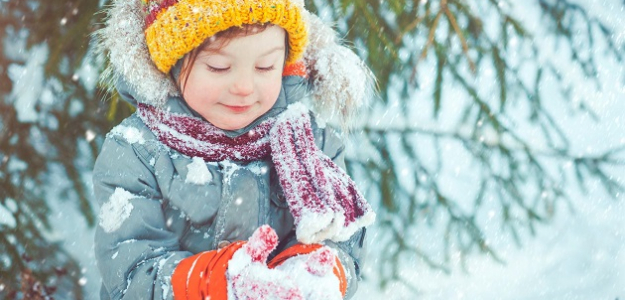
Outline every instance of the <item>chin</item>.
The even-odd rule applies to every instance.
[[[238,130],[243,128],[250,124],[250,122],[246,123],[234,123],[228,122],[230,123],[223,123],[215,126],[223,130]]]

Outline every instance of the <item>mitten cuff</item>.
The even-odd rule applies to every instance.
[[[184,259],[177,266],[172,276],[172,284],[174,300],[202,300],[206,299],[219,300],[228,300],[226,271],[228,267],[228,262],[237,250],[239,250],[246,242],[236,242],[224,248],[217,250],[203,252]]]
[[[287,259],[300,255],[304,255],[309,254],[325,246],[318,244],[304,244],[298,243],[281,252],[275,257],[267,264],[269,268],[274,268],[279,266],[284,263]],[[339,280],[339,288],[343,297],[346,295],[347,287],[347,280],[345,270],[341,262],[338,257],[336,257],[333,272]]]

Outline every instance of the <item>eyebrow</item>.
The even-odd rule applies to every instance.
[[[266,56],[273,53],[278,51],[286,49],[285,48],[285,46],[281,45],[276,47],[275,47],[271,49],[270,50],[265,52],[265,53],[260,55],[261,57]]]
[[[229,57],[233,56],[228,53],[223,51],[220,49],[215,50],[213,49],[208,48],[203,50],[202,50],[199,56],[210,55],[214,55],[215,54]],[[286,49],[285,48],[285,46],[281,45],[280,46],[274,47],[258,56],[260,57],[264,57],[269,55],[275,52]],[[206,54],[202,55],[202,53]]]

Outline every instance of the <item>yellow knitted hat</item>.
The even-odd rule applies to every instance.
[[[257,24],[272,23],[285,29],[288,35],[289,43],[289,50],[286,63],[291,64],[297,61],[304,52],[307,42],[307,28],[302,16],[303,7],[294,0],[142,0],[146,8],[146,22],[145,37],[152,60],[161,72],[168,73],[174,64],[186,54],[203,43],[208,38],[233,26],[241,26],[245,24]]]

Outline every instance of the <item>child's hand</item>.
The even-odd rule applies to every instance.
[[[280,270],[267,268],[266,261],[269,254],[274,250],[278,243],[278,238],[276,232],[270,227],[265,225],[257,229],[245,245],[234,254],[228,265],[227,277],[228,281],[228,298],[240,300],[253,299],[266,299],[289,300],[301,300],[305,299],[299,288],[286,272]]]

